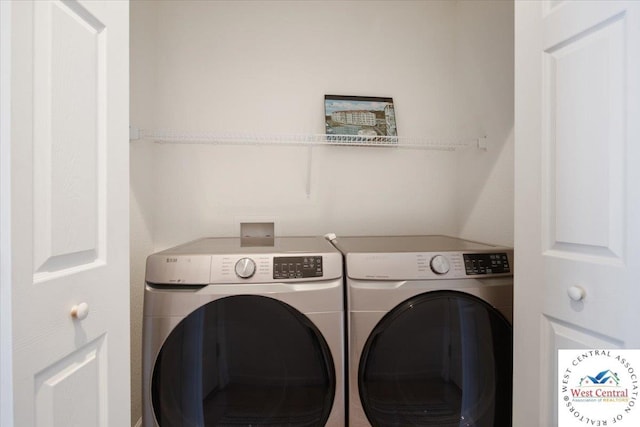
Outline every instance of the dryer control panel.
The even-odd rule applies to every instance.
[[[289,256],[285,257],[274,257],[273,262],[273,279],[313,278],[323,276],[323,269],[322,256],[300,256],[292,257]]]
[[[147,259],[145,282],[152,285],[189,286],[285,283],[317,283],[342,278],[343,274],[343,255],[330,243],[321,237],[281,237],[274,240],[273,246],[243,246],[239,238],[203,238],[150,255]]]
[[[342,256],[337,252],[331,253],[288,256],[284,254],[264,255],[247,253],[243,254],[221,255],[165,255],[159,254],[150,256],[147,261],[146,281],[151,284],[182,285],[198,285],[244,283],[306,282],[313,280],[328,280],[342,277]]]

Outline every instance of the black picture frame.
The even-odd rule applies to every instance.
[[[339,135],[355,136],[364,138],[391,137],[397,136],[397,129],[393,99],[389,97],[355,96],[339,95],[325,95],[325,131],[330,138]],[[389,142],[398,142],[393,138],[389,138]]]

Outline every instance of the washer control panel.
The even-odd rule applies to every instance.
[[[483,253],[463,254],[466,275],[477,275],[498,274],[511,273],[508,256],[506,252],[502,252],[500,253]]]
[[[323,256],[285,256],[283,257],[273,257],[273,279],[289,279],[310,278],[323,277]]]
[[[495,251],[485,251],[469,252],[457,251],[435,252],[357,253],[347,253],[347,275],[353,279],[382,280],[428,280],[502,277],[513,276],[513,251],[499,249]]]

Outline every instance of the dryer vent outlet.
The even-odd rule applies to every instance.
[[[240,224],[241,240],[241,246],[244,247],[267,246],[273,247],[275,243],[274,232],[274,222],[248,222]]]

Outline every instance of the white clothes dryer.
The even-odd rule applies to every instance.
[[[350,426],[376,426],[499,427],[511,426],[512,383],[512,348],[513,250],[444,236],[387,236],[383,237],[338,237],[332,241],[345,255],[348,326],[348,417]]]
[[[143,325],[143,423],[144,427],[265,426],[343,426],[345,422],[344,407],[344,312],[342,255],[322,237],[275,237],[274,246],[241,246],[241,240],[232,238],[206,238],[150,255],[147,262]]]

